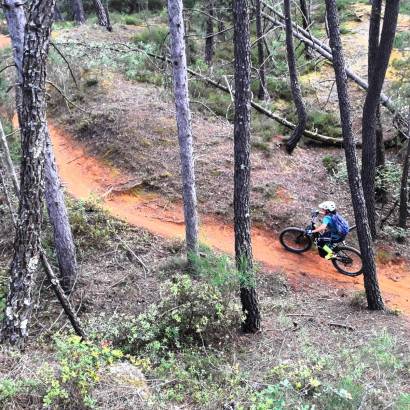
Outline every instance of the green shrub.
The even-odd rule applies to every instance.
[[[401,179],[402,172],[400,164],[395,163],[390,161],[386,161],[385,166],[379,167],[376,171],[375,185],[376,189],[388,191],[396,198],[399,194]]]
[[[124,21],[125,24],[128,25],[138,25],[140,21],[137,17],[133,16],[125,16]]]
[[[342,132],[339,119],[333,112],[329,112],[317,110],[313,110],[308,113],[308,123],[307,128],[312,129],[316,129],[320,133],[330,137],[341,138]]]
[[[204,351],[192,349],[186,349],[179,353],[170,353],[163,357],[154,371],[155,378],[173,381],[160,388],[158,400],[162,402],[167,401],[180,403],[185,402],[191,402],[195,404],[200,408],[216,408],[220,409],[224,408],[227,403],[243,401],[248,396],[250,389],[244,381],[246,377],[235,362],[231,364],[223,354],[222,352]]]
[[[82,341],[80,337],[76,336],[71,336],[63,339],[55,338],[55,343],[57,351],[58,372],[47,366],[43,367],[42,374],[43,379],[48,387],[43,399],[44,406],[64,406],[64,404],[75,401],[80,409],[82,407],[90,408],[94,407],[95,403],[91,393],[92,389],[100,380],[99,372],[102,367],[110,365],[114,363],[123,357],[123,353],[119,350],[113,349],[107,345],[99,345],[86,341]]]
[[[397,48],[401,49],[409,47],[410,43],[410,33],[409,31],[406,31],[402,32],[397,32],[394,41],[394,47]]]
[[[160,355],[169,348],[176,349],[186,346],[207,344],[228,340],[231,332],[240,323],[241,311],[237,296],[237,289],[239,285],[239,275],[228,258],[211,256],[205,258],[192,256],[191,260],[195,267],[195,277],[191,277],[185,274],[177,274],[162,284],[160,291],[161,299],[137,317],[114,317],[110,320],[96,320],[90,323],[94,337],[112,340],[113,344],[122,348],[126,351],[135,354],[142,351],[146,351],[155,356]]]
[[[106,212],[99,206],[97,202],[92,200],[84,201],[75,201],[69,204],[69,215],[70,223],[77,247],[83,250],[103,249],[107,244],[115,231]]]
[[[322,159],[322,163],[326,170],[329,174],[333,175],[337,174],[338,170],[338,167],[340,163],[340,159],[332,155],[325,155]]]
[[[165,44],[166,38],[167,40],[169,29],[165,26],[153,26],[143,30],[135,35],[132,42],[137,43],[151,44],[157,49],[161,48]]]

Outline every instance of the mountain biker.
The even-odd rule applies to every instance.
[[[326,201],[319,204],[319,208],[322,212],[320,213],[323,215],[322,224],[318,227],[313,230],[307,230],[306,234],[310,235],[314,233],[319,233],[320,236],[317,242],[319,254],[327,260],[332,259],[333,255],[333,250],[334,244],[344,241],[346,235],[341,235],[335,222],[332,217],[337,214],[335,202],[331,201]]]

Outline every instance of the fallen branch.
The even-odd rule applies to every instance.
[[[54,291],[63,308],[65,313],[68,317],[70,322],[74,329],[77,335],[83,339],[87,338],[80,321],[77,315],[71,305],[70,302],[61,286],[58,278],[55,274],[50,265],[43,249],[41,247],[40,252],[42,264],[47,276],[50,281]]]
[[[61,57],[65,62],[69,70],[71,76],[77,88],[79,88],[77,81],[72,70],[70,65],[68,61],[64,55],[55,44],[56,43],[51,42],[50,43],[56,51]]]
[[[333,322],[329,322],[328,325],[330,326],[342,328],[349,329],[347,330],[354,331],[355,329],[355,328],[349,325]]]
[[[146,265],[142,260],[131,248],[120,236],[115,233],[115,237],[119,240],[121,244],[131,255],[138,263],[138,264],[143,268],[145,276],[148,271],[148,269]]]
[[[65,94],[57,85],[52,82],[48,80],[45,81],[58,91],[64,99],[64,100],[74,107],[87,114],[90,114],[90,112],[84,109],[77,105],[68,98]]]

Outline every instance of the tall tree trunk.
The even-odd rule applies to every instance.
[[[193,154],[193,142],[191,126],[191,115],[189,105],[189,101],[184,34],[183,9],[182,0],[168,0],[168,9],[171,44],[171,57],[173,68],[174,89],[176,110],[176,115],[180,153],[182,185],[183,191],[184,213],[186,232],[186,241],[188,256],[198,253],[198,221]]]
[[[368,54],[368,77],[369,81],[373,74],[374,68],[376,63],[377,53],[379,47],[380,35],[380,28],[382,5],[382,0],[373,0],[370,18],[369,29]],[[383,133],[381,119],[380,104],[379,102],[376,112],[376,127],[375,131],[376,139],[376,170],[381,171],[385,164],[385,154],[383,138]],[[376,200],[380,202],[386,202],[386,189],[382,187],[376,190]]]
[[[45,155],[45,195],[49,217],[53,229],[54,237],[54,241],[61,277],[61,286],[68,295],[71,291],[75,283],[77,267],[76,253],[67,210],[65,205],[64,196],[61,187],[50,138],[47,130],[46,136]]]
[[[64,20],[59,8],[58,8],[56,4],[55,6],[54,15],[54,21],[60,21]]]
[[[214,52],[214,0],[207,0],[207,12],[208,14],[206,22],[206,30],[205,51],[205,61],[209,66],[213,64],[212,63]]]
[[[234,127],[234,220],[235,240],[235,254],[237,268],[241,276],[241,286],[240,291],[242,308],[246,317],[242,328],[246,332],[257,332],[260,328],[260,315],[255,287],[250,227],[250,142],[250,58],[249,25],[248,4],[247,0],[233,0],[235,77],[235,104]]]
[[[105,8],[101,1],[102,0],[93,0],[94,5],[97,15],[98,21],[100,26],[105,27],[108,31],[112,32],[112,27],[110,22],[108,10]]]
[[[296,147],[303,134],[306,127],[307,119],[306,111],[298,78],[295,53],[294,50],[290,2],[290,0],[284,0],[284,7],[286,30],[286,38],[287,58],[289,70],[291,89],[293,99],[296,107],[298,118],[298,123],[286,145],[287,152],[291,154]]]
[[[42,203],[44,182],[44,149],[47,131],[46,112],[46,94],[45,90],[46,68],[51,27],[54,16],[54,10],[55,0],[33,0],[30,7],[28,22],[25,33],[23,66],[22,101],[21,120],[22,146],[20,201],[18,213],[18,221],[14,246],[14,255],[10,271],[10,284],[7,298],[5,316],[2,337],[8,340],[13,344],[22,344],[28,335],[28,327],[31,311],[31,295],[33,280],[40,256],[41,242]]]
[[[330,44],[333,56],[333,65],[335,73],[338,94],[344,144],[349,183],[357,228],[361,253],[363,261],[364,285],[369,309],[376,310],[383,310],[384,306],[377,279],[375,260],[367,214],[362,185],[361,183],[354,138],[352,129],[351,110],[350,100],[348,94],[346,69],[340,36],[339,25],[339,21],[336,0],[326,0],[326,6],[329,23]]]
[[[256,29],[257,42],[258,54],[258,61],[259,83],[258,97],[261,101],[265,99],[266,82],[265,69],[264,65],[265,61],[264,52],[264,44],[262,39],[263,35],[262,21],[261,16],[261,0],[255,0],[256,8],[255,7]]]
[[[407,148],[404,159],[403,164],[401,183],[400,195],[399,216],[398,226],[404,229],[408,228],[407,227],[408,208],[409,192],[409,186],[408,179],[410,164],[410,106],[408,118],[409,124],[407,136]]]
[[[307,4],[306,0],[300,0],[300,9],[302,16],[302,25],[303,29],[310,33],[310,26],[311,22],[310,15],[310,11]],[[311,57],[308,45],[305,43],[305,58],[310,61]]]
[[[373,44],[369,49],[375,56],[371,57],[374,62],[369,69],[370,74],[368,91],[366,97],[363,109],[362,122],[362,138],[363,142],[362,157],[362,177],[367,210],[372,237],[376,237],[375,187],[376,161],[376,119],[377,107],[379,106],[380,96],[394,40],[399,9],[400,0],[388,0],[386,4],[382,32],[376,54]],[[377,35],[372,33],[369,43],[376,43],[375,36]],[[371,25],[372,30],[376,31],[376,29]]]
[[[45,161],[46,183],[45,187],[46,195],[46,200],[49,217],[54,230],[54,240],[62,281],[62,286],[66,292],[70,292],[72,285],[75,281],[77,267],[75,249],[63,194],[61,190],[61,185],[56,168],[55,160],[48,132],[46,133],[47,149],[45,153]],[[24,41],[26,18],[23,8],[18,0],[7,0],[9,4],[13,3],[13,7],[8,7],[7,19],[11,40],[13,45],[15,62],[17,67],[18,83],[22,84],[22,77],[20,67],[22,67],[23,57],[22,53]],[[20,87],[16,87],[16,104],[20,127],[22,127],[21,109],[22,105],[22,91]]]
[[[82,0],[71,0],[71,3],[74,20],[79,24],[83,24],[85,21],[85,16],[84,11],[83,4]]]

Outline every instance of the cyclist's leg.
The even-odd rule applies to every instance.
[[[333,252],[329,245],[331,242],[331,234],[330,232],[326,232],[320,236],[317,242],[317,243],[319,254],[322,257],[329,259],[333,256]],[[330,257],[327,256],[331,255],[330,256]]]

